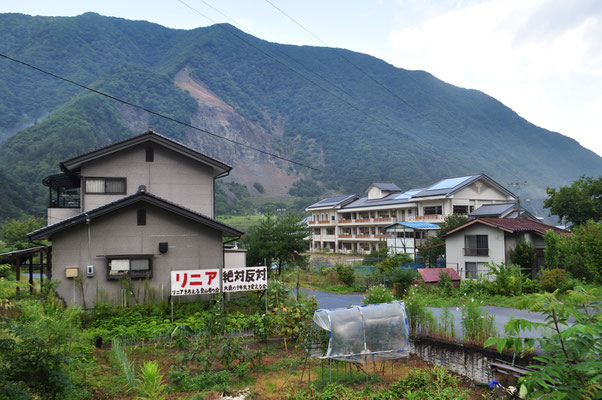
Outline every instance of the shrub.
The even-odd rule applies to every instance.
[[[462,309],[462,319],[461,324],[463,328],[463,338],[467,343],[482,344],[490,337],[496,335],[496,331],[493,322],[495,318],[482,309],[478,303],[471,299]]]
[[[439,273],[439,279],[438,286],[442,294],[446,296],[450,296],[454,294],[455,288],[453,284],[451,276],[446,272],[448,271],[440,270]]]
[[[393,270],[389,276],[389,280],[395,289],[396,294],[399,296],[404,296],[417,278],[418,274],[414,269],[408,268],[398,267]]]
[[[522,288],[523,293],[528,294],[537,293],[541,290],[541,286],[539,282],[535,280],[532,280],[527,278],[523,283]]]
[[[371,304],[386,303],[390,302],[394,300],[393,294],[383,285],[382,284],[371,287],[365,292],[363,302],[365,304]]]
[[[408,375],[394,383],[389,387],[389,392],[394,399],[424,399],[451,400],[470,399],[469,392],[465,389],[460,388],[459,383],[459,379],[451,374],[447,369],[439,366],[431,368],[424,368],[410,369]]]
[[[550,269],[546,269],[542,271],[540,281],[541,288],[546,291],[551,293],[558,289],[560,292],[564,292],[568,290],[573,288],[574,284],[572,280],[570,280],[568,274],[564,269],[558,268],[554,268]]]
[[[516,296],[522,294],[522,284],[523,278],[520,272],[520,266],[511,264],[507,266],[505,263],[497,264],[493,262],[488,264],[490,271],[489,275],[495,276],[495,281],[494,286],[495,294],[506,296]]]
[[[378,269],[381,274],[389,274],[395,269],[399,267],[404,264],[407,264],[413,262],[413,259],[407,254],[403,253],[399,253],[391,256],[388,256],[379,263],[378,264]]]
[[[511,263],[520,266],[521,269],[531,269],[535,262],[535,248],[531,243],[527,243],[524,239],[520,239],[517,243],[514,249],[509,252],[509,256]]]
[[[335,269],[337,274],[338,280],[347,286],[353,287],[355,283],[355,272],[353,266],[337,263]]]

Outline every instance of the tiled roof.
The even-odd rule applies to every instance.
[[[418,268],[417,271],[421,276],[422,280],[426,283],[435,282],[439,282],[439,275],[440,271],[444,271],[450,276],[453,281],[460,280],[462,279],[455,270],[451,268]]]
[[[354,200],[358,198],[358,196],[354,194],[350,195],[345,195],[332,197],[324,199],[307,207],[309,209],[314,208],[329,207],[338,206],[336,205],[347,203]]]
[[[525,218],[480,218],[481,221],[497,227],[504,228],[513,232],[526,231],[531,231],[536,232],[542,235],[546,233],[549,229],[553,229],[556,233],[565,233],[568,231],[540,222]]]
[[[446,237],[467,227],[478,223],[486,225],[512,233],[517,232],[535,232],[543,236],[550,228],[557,233],[568,233],[568,231],[527,218],[477,218],[462,225],[446,233]]]
[[[515,206],[514,202],[510,203],[506,203],[488,204],[482,205],[469,214],[469,216],[475,216],[473,217],[484,216],[499,216],[507,212]]]

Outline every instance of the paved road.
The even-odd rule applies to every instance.
[[[509,321],[511,317],[526,319],[535,322],[544,322],[544,318],[543,314],[530,311],[494,306],[484,306],[484,310],[490,314],[495,316],[494,323],[497,331],[500,336],[504,336],[504,325]],[[346,307],[350,305],[362,305],[363,295],[346,295],[329,293],[305,288],[301,288],[301,292],[315,296],[319,303],[319,307],[325,309],[330,309]],[[454,317],[454,325],[457,338],[461,338],[462,334],[461,321],[461,309],[454,307],[449,307],[450,311]],[[541,337],[543,331],[523,331],[521,336],[528,337]],[[429,307],[438,319],[442,311],[442,308]]]

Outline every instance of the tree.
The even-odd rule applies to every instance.
[[[277,218],[270,214],[266,214],[257,226],[250,231],[247,236],[248,260],[251,265],[257,265],[265,262],[270,267],[275,260],[278,265],[278,274],[282,273],[282,266],[286,263],[298,263],[304,261],[302,254],[306,249],[307,245],[305,241],[309,234],[300,216],[294,213],[288,213],[283,216]]]
[[[519,266],[523,270],[531,270],[534,264],[535,260],[535,248],[531,243],[527,243],[524,239],[520,239],[517,243],[514,249],[509,252],[509,256],[511,263]]]
[[[484,347],[495,345],[500,353],[506,348],[520,354],[524,347],[532,348],[536,339],[525,338],[519,333],[523,330],[544,329],[552,335],[544,335],[537,339],[542,353],[532,358],[538,363],[530,366],[533,370],[518,380],[521,398],[588,399],[598,398],[602,387],[602,342],[598,339],[602,328],[602,316],[599,302],[594,293],[594,289],[587,291],[579,286],[561,301],[557,297],[558,292],[538,294],[535,299],[529,299],[529,310],[543,313],[546,317],[544,322],[534,322],[522,319],[512,319],[505,325],[506,337],[491,337],[485,342]],[[569,319],[575,319],[573,324],[568,323]]]
[[[44,226],[44,222],[41,218],[37,218],[30,216],[19,220],[14,219],[7,221],[0,230],[0,239],[4,244],[6,251],[10,251],[19,250],[31,247],[38,246],[30,242],[27,237],[27,233],[34,231]]]
[[[543,201],[544,208],[550,209],[550,214],[557,215],[561,222],[577,225],[583,225],[590,219],[599,222],[602,215],[602,175],[596,179],[591,177],[584,176],[567,187],[554,188],[546,187],[548,198]]]

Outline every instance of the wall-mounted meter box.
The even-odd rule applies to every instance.
[[[86,271],[87,269],[87,276],[89,277],[93,277],[94,275],[94,266],[92,265],[88,265]]]
[[[65,274],[66,278],[75,278],[79,276],[79,268],[77,267],[69,267],[65,268]]]

